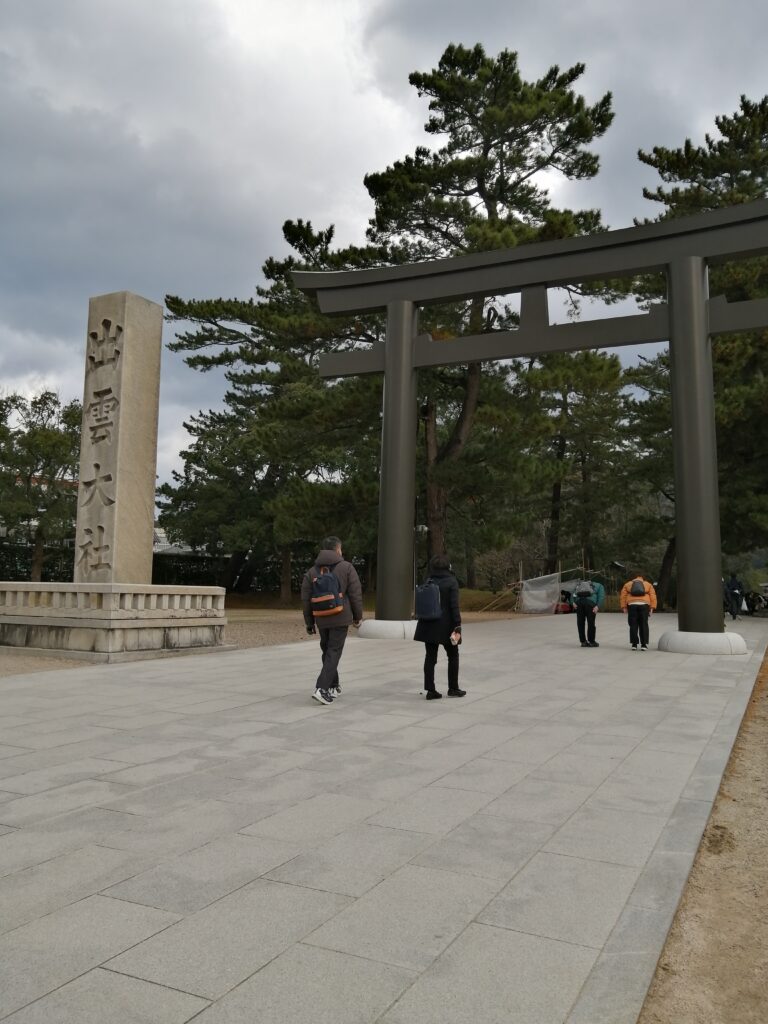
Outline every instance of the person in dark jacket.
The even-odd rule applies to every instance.
[[[313,566],[309,569],[303,578],[301,592],[304,619],[308,635],[319,632],[322,657],[322,667],[314,688],[313,699],[328,706],[341,694],[338,667],[350,624],[359,627],[363,617],[362,589],[359,577],[353,565],[343,558],[341,539],[331,535],[325,539]],[[338,579],[343,600],[343,608],[338,614],[315,620],[312,607],[312,579],[324,568],[332,572]]]
[[[731,615],[732,620],[736,620],[740,613],[745,591],[743,583],[739,580],[734,572],[731,572],[728,580],[725,584],[725,588],[728,600],[728,609]]]
[[[434,675],[439,645],[444,646],[448,659],[448,697],[463,697],[466,692],[458,687],[459,665],[459,653],[458,646],[461,641],[461,624],[458,581],[452,572],[449,559],[444,555],[435,555],[429,562],[429,578],[439,586],[441,613],[440,619],[429,620],[418,619],[414,639],[425,644],[424,685],[427,700],[442,698],[442,693],[435,688]]]

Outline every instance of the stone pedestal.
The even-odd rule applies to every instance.
[[[664,632],[658,642],[658,649],[670,653],[712,655],[740,655],[748,653],[745,640],[741,635],[730,632],[713,633],[675,630]]]
[[[360,638],[367,639],[412,640],[417,623],[415,619],[406,620],[365,619],[361,624],[357,633]]]
[[[39,584],[2,582],[0,586],[0,644],[30,653],[72,657],[100,662],[112,662],[222,649],[226,621],[224,607],[225,591],[221,588],[174,587],[126,584]]]

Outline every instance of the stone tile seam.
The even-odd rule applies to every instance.
[[[202,1008],[193,1016],[196,1016],[209,1008],[216,1000],[212,1000],[208,997],[169,985],[151,980],[108,966],[109,961],[104,962],[91,969],[94,970],[103,970],[115,975],[132,979],[157,988],[175,992],[180,994],[194,997],[207,1002],[208,1006]],[[190,1021],[195,1018],[189,1018]]]
[[[70,978],[27,1003],[12,1010],[10,1014],[3,1015],[0,1020],[9,1020],[12,1016],[45,999],[75,981],[97,970],[105,970],[112,974],[121,974],[101,964],[97,964]],[[191,993],[144,979],[136,978],[132,980],[137,980],[160,989],[164,989],[195,997],[207,1001],[211,1006],[211,1001]],[[194,1016],[209,1008],[207,1006],[202,1008]],[[195,1018],[188,1018],[189,1022]],[[129,975],[122,975],[128,977],[134,977]]]
[[[30,924],[42,921],[64,909],[77,906],[78,904],[97,897],[104,899],[110,899],[114,902],[129,902],[127,901],[120,901],[115,898],[106,896],[99,892],[84,895],[62,906],[54,908],[46,913],[39,916],[30,921],[18,925],[4,933],[1,937],[4,939],[20,929],[29,926]],[[162,928],[141,940],[139,942],[147,941],[146,939],[154,936],[178,923],[184,918],[176,914],[178,920],[166,925]],[[173,912],[163,910],[162,912],[173,917]],[[143,909],[149,909],[160,910],[163,908],[148,908],[142,904]],[[120,954],[114,953],[109,959]],[[101,962],[92,966],[101,966]],[[134,942],[134,946],[140,944]],[[120,953],[127,951],[121,950]],[[125,948],[133,948],[133,946]]]
[[[310,935],[320,927],[332,920],[351,905],[351,903],[345,907],[333,914],[320,925],[313,925],[307,934],[288,943],[254,971],[250,974],[243,978],[230,988],[213,999],[208,996],[202,995],[196,992],[190,992],[186,990],[173,988],[172,990],[188,995],[207,1000],[210,1004],[214,1004],[250,980],[278,958],[284,953],[295,946],[303,944],[323,949],[329,949],[332,947],[327,947],[312,943],[308,941]],[[169,928],[180,922],[176,921],[130,947],[123,950],[99,964],[94,966],[105,970],[151,984],[157,984],[159,987],[172,988],[172,986],[166,986],[156,982],[152,982],[147,979],[116,968],[107,966],[111,960],[116,958],[147,941],[156,937]],[[398,968],[412,971],[412,969],[396,964],[388,964]],[[334,950],[332,951],[342,953],[344,955],[356,955],[345,953],[344,951]],[[379,963],[388,963],[385,961],[375,961],[371,960],[370,962]],[[369,958],[358,957],[358,959],[367,959]],[[277,884],[290,884],[288,883],[274,883]]]
[[[655,957],[651,954],[622,954],[632,958],[635,963],[641,965],[642,993],[640,999],[624,991],[625,1007],[633,1012],[632,1021],[636,1022],[643,1008],[662,950],[659,950],[659,956]],[[583,983],[576,998],[569,1009],[567,1015],[563,1020],[563,1024],[570,1024],[577,1009],[590,983],[590,980],[602,961],[602,955],[596,961]]]

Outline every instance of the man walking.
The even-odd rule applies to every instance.
[[[603,585],[597,581],[583,580],[576,583],[571,594],[571,601],[576,613],[577,630],[581,646],[596,648],[600,645],[596,640],[596,622],[598,610],[604,606],[605,592]]]
[[[319,703],[329,705],[341,694],[338,667],[350,624],[358,627],[363,617],[361,582],[354,566],[343,558],[341,539],[332,535],[325,539],[315,562],[303,577],[301,593],[304,618],[308,635],[319,632],[323,664],[312,695]]]
[[[620,594],[620,604],[622,612],[628,615],[628,620],[631,649],[637,651],[639,642],[641,651],[647,651],[649,640],[649,617],[658,605],[655,590],[651,583],[647,582],[639,573],[635,578],[626,582],[623,587]]]

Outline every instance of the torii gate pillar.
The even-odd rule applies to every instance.
[[[388,304],[385,362],[379,508],[378,565],[387,569],[381,575],[377,590],[376,607],[377,618],[388,620],[409,620],[411,615],[411,598],[413,587],[413,560],[417,415],[417,372],[414,366],[414,353],[417,318],[417,311],[413,301],[397,300]]]

